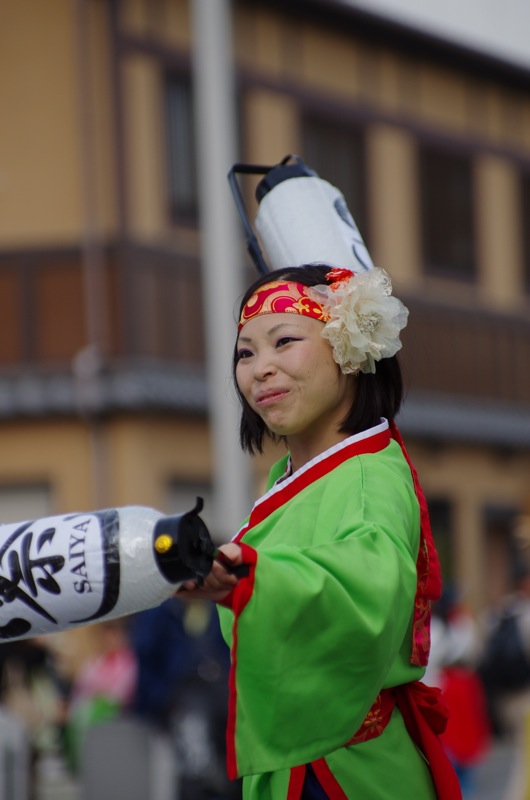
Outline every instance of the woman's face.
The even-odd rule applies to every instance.
[[[287,438],[292,455],[294,444],[309,449],[316,455],[347,436],[338,432],[340,424],[349,411],[354,397],[354,377],[343,375],[333,358],[330,345],[321,335],[324,323],[292,312],[256,316],[244,325],[238,337],[236,379],[240,390],[252,409],[262,418],[270,432]]]

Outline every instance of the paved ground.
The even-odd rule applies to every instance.
[[[475,790],[466,800],[502,800],[503,795],[507,782],[510,771],[513,755],[512,747],[509,744],[500,742],[495,744],[488,758],[478,767],[475,779]]]
[[[492,750],[490,755],[478,769],[475,780],[475,790],[464,800],[502,800],[503,794],[510,768],[512,756],[511,748],[507,744],[497,743]],[[77,782],[71,779],[58,762],[50,762],[42,765],[38,772],[38,782],[35,800],[81,800],[81,788]]]
[[[81,800],[81,789],[77,782],[72,779],[68,774],[62,763],[58,760],[54,759],[50,759],[37,764],[36,775],[35,800]]]

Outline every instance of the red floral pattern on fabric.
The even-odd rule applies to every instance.
[[[359,729],[353,737],[344,745],[347,746],[361,743],[377,737],[384,731],[390,720],[395,704],[395,698],[391,689],[381,691],[372,705]]]
[[[245,305],[242,311],[238,327],[239,332],[244,324],[258,315],[276,313],[295,313],[313,318],[326,323],[329,319],[329,315],[325,313],[321,305],[307,295],[307,287],[301,283],[290,281],[274,281],[260,287],[251,297]]]

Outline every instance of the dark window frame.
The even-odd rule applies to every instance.
[[[198,225],[199,209],[199,199],[193,87],[190,73],[179,70],[165,69],[163,85],[165,110],[165,136],[167,160],[166,179],[167,200],[170,220],[173,224]]]
[[[439,144],[419,140],[418,147],[419,191],[421,236],[424,269],[427,275],[448,278],[464,282],[475,283],[478,277],[476,221],[476,208],[474,192],[474,161],[471,153]]]
[[[522,239],[523,261],[523,290],[526,294],[530,294],[530,171],[522,171],[520,175],[521,187],[521,197]]]
[[[368,248],[370,239],[368,205],[368,187],[366,169],[366,135],[365,126],[340,119],[318,111],[305,109],[301,115],[301,141],[302,147],[300,155],[307,166],[315,170],[322,179],[326,180],[340,190],[344,196],[347,205]],[[320,137],[321,142],[327,136],[328,142],[325,148],[321,148],[317,141]],[[344,166],[349,160],[351,168],[349,175],[345,173]],[[349,144],[351,148],[348,153],[343,152]]]

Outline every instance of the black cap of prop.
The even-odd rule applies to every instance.
[[[289,155],[284,158],[280,164],[270,169],[265,176],[261,179],[256,188],[255,195],[258,202],[261,202],[264,196],[276,186],[282,182],[288,179],[300,177],[318,177],[317,173],[313,170],[305,165],[299,157]],[[292,163],[286,163],[292,158]]]
[[[200,584],[212,568],[213,558],[215,547],[205,524],[199,515],[203,507],[203,499],[198,497],[194,509],[181,515],[162,518],[156,523],[153,533],[153,545],[156,562],[163,576],[171,583],[176,584],[186,580],[197,580]]]

